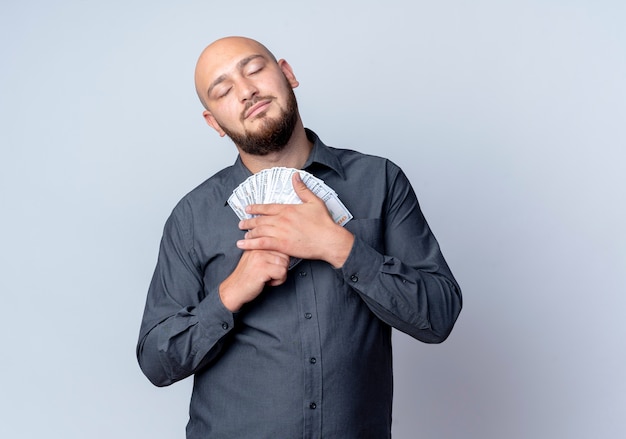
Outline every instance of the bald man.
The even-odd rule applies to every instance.
[[[194,383],[187,433],[187,439],[214,438],[316,438],[335,439],[389,438],[391,429],[392,387],[391,327],[427,343],[440,343],[448,337],[462,307],[461,293],[422,214],[413,189],[401,169],[386,159],[326,146],[314,132],[303,127],[293,89],[299,85],[292,68],[284,59],[277,60],[264,45],[244,37],[229,37],[215,41],[202,52],[196,66],[195,83],[206,123],[221,136],[230,136],[239,154],[235,164],[217,173],[186,195],[175,207],[164,228],[157,265],[149,289],[136,353],[143,372],[156,386],[165,386],[193,375]],[[302,204],[256,204],[246,208],[252,218],[240,221],[226,202],[235,188],[249,176],[274,166],[301,169],[321,179],[336,192],[354,218],[343,226],[336,224],[323,201],[310,191],[295,171],[291,184]],[[302,259],[294,268],[289,269],[292,258]]]

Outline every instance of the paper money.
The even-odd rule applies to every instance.
[[[233,210],[240,219],[248,219],[254,216],[245,212],[246,205],[255,204],[301,204],[302,202],[295,192],[292,185],[292,177],[294,172],[299,172],[303,183],[317,196],[323,200],[331,216],[336,223],[343,226],[352,219],[352,215],[341,201],[335,191],[328,186],[320,179],[305,171],[283,167],[273,167],[259,172],[249,177],[236,188],[228,199],[228,203]],[[298,263],[300,259],[292,258],[289,269]]]

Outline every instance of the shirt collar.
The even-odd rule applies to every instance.
[[[243,181],[253,174],[245,165],[244,165],[240,155],[237,155],[236,161],[233,165],[233,169],[232,173],[235,181],[239,181],[239,182]]]
[[[330,148],[323,143],[317,135],[311,129],[305,129],[308,140],[313,143],[313,148],[303,168],[304,169],[310,168],[317,164],[331,169],[337,173],[342,179],[345,179],[345,174],[344,169],[338,157],[332,148]]]
[[[309,156],[303,168],[305,170],[309,168],[314,168],[319,165],[334,170],[342,179],[346,179],[344,169],[339,159],[334,151],[322,142],[315,132],[305,127],[306,136],[308,140],[313,143],[313,147]],[[235,181],[243,181],[252,174],[243,163],[239,154],[233,167],[233,174]]]
[[[315,132],[305,127],[307,139],[313,143],[313,147],[309,156],[302,170],[310,169],[313,172],[315,167],[322,166],[330,169],[337,173],[342,179],[346,179],[344,169],[339,159],[333,149],[325,145],[320,139]],[[231,176],[232,191],[242,182],[253,174],[243,163],[239,154],[236,160],[232,167]],[[228,204],[226,200],[224,204],[226,206]]]

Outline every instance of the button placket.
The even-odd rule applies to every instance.
[[[304,382],[303,407],[308,409],[304,420],[306,437],[321,437],[321,412],[319,408],[322,401],[322,356],[320,334],[316,300],[316,294],[314,282],[313,263],[303,260],[294,276],[295,292],[298,304],[298,310],[301,320],[299,327],[302,357],[302,364],[304,376]]]

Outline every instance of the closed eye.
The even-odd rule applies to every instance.
[[[227,96],[232,88],[233,87],[229,87],[219,91],[217,94],[217,98],[219,99],[224,97]]]
[[[262,71],[265,66],[265,63],[264,63],[262,58],[255,58],[254,60],[245,66],[245,74],[249,76],[257,73],[261,71]]]

